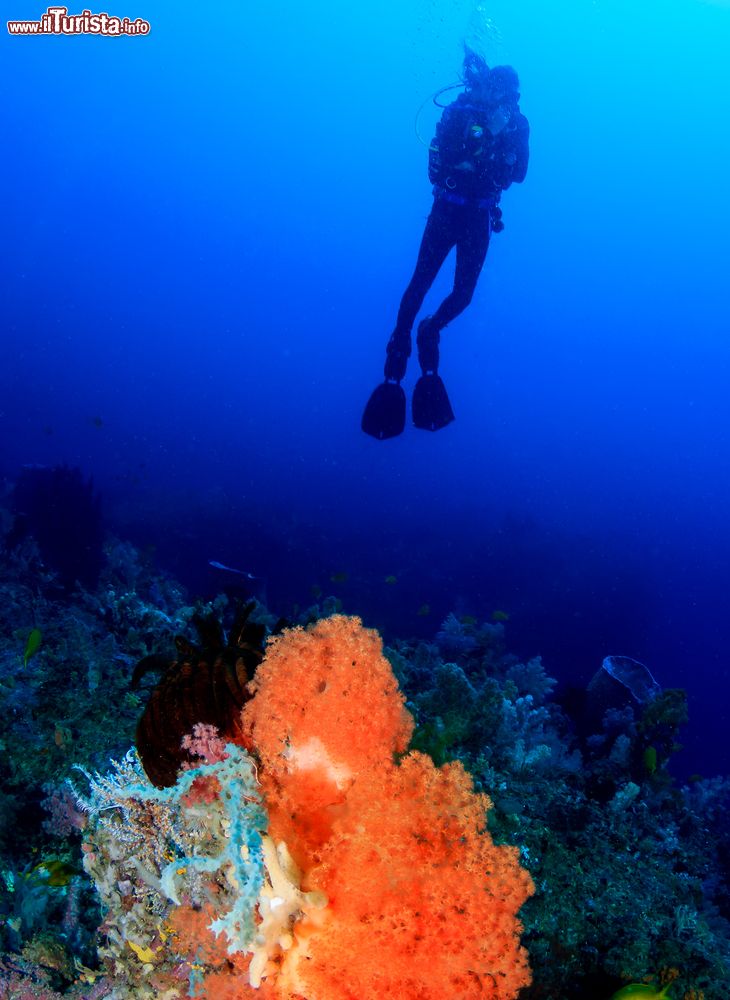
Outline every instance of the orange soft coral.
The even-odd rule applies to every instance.
[[[518,909],[533,890],[529,876],[519,865],[516,848],[495,846],[484,825],[489,799],[473,793],[470,779],[458,762],[437,769],[427,756],[413,753],[397,764],[393,755],[404,750],[413,725],[375,632],[365,630],[358,619],[335,616],[305,630],[290,630],[273,641],[253,684],[255,696],[243,710],[244,731],[261,758],[261,780],[271,811],[271,835],[284,842],[302,871],[302,891],[322,894],[328,905],[304,915],[293,927],[293,938],[265,974],[282,998],[300,996],[310,1000],[428,1000],[485,998],[511,1000],[530,979],[526,954],[519,944]]]
[[[299,866],[307,859],[300,854],[299,843],[311,850],[328,837],[331,823],[357,774],[379,771],[392,762],[394,754],[406,750],[414,725],[388,661],[383,657],[380,636],[373,630],[365,630],[357,617],[334,616],[309,627],[288,630],[269,641],[265,657],[249,687],[255,695],[242,714],[246,744],[254,746],[262,762],[262,779],[270,813],[270,830],[275,840],[285,840]]]
[[[309,871],[303,887],[324,892],[330,903],[321,920],[296,927],[302,944],[285,957],[280,978],[284,988],[313,1000],[428,1000],[480,998],[507,1000],[530,982],[526,951],[519,946],[517,911],[532,890],[530,878],[519,866],[516,848],[496,847],[484,828],[487,799],[473,793],[470,779],[458,762],[436,769],[428,757],[414,753],[379,775],[367,774],[353,784],[347,800],[348,810],[334,825],[332,836]]]
[[[243,952],[229,953],[225,935],[215,935],[209,927],[216,914],[212,905],[198,909],[183,905],[173,909],[166,928],[170,947],[180,958],[178,973],[181,980],[186,979],[195,985],[195,992],[190,994],[210,1000],[278,1000],[279,996],[274,987],[264,984],[260,991],[248,986],[247,973],[250,956]]]

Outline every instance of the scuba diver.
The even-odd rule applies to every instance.
[[[364,412],[361,425],[364,432],[380,440],[400,435],[405,425],[406,398],[401,384],[411,352],[411,333],[418,311],[451,249],[457,248],[453,289],[433,315],[424,318],[417,328],[417,354],[422,373],[413,391],[412,414],[415,427],[436,431],[455,419],[446,390],[438,373],[440,331],[469,305],[487,254],[491,233],[504,229],[499,201],[502,193],[514,182],[523,182],[528,166],[529,123],[519,109],[519,79],[511,66],[489,68],[485,60],[467,47],[463,65],[463,91],[444,111],[429,149],[428,175],[433,187],[434,200],[422,239],[414,274],[401,300],[396,326],[386,347],[385,381],[373,391]]]

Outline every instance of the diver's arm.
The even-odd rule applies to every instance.
[[[511,167],[511,175],[510,182],[521,183],[525,178],[527,171],[529,159],[529,123],[526,117],[520,113],[518,113],[514,129],[509,134],[509,148],[506,161]]]
[[[441,156],[441,148],[438,142],[437,135],[432,141],[429,147],[428,171],[429,181],[433,184],[439,183],[443,170],[443,164]]]
[[[442,184],[445,176],[456,167],[456,162],[459,157],[463,157],[463,124],[459,113],[453,105],[449,105],[445,110],[436,127],[436,133],[429,149],[429,180],[435,184]]]

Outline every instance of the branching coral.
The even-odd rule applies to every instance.
[[[206,925],[226,942],[223,954],[249,951],[253,941],[255,905],[263,880],[261,838],[266,826],[252,760],[243,749],[230,744],[224,759],[183,771],[174,787],[160,790],[151,784],[133,750],[106,776],[86,774],[90,784],[90,794],[77,800],[89,818],[84,841],[84,863],[98,890],[107,915],[101,928],[107,941],[99,950],[112,973],[125,979],[128,991],[120,990],[119,996],[154,997],[163,995],[163,984],[186,977],[194,978],[199,942],[190,954],[179,954],[167,941],[173,928],[170,920],[177,909],[205,910],[207,917]]]

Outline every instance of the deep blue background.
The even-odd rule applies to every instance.
[[[0,368],[0,474],[11,481],[23,463],[78,463],[103,491],[110,526],[156,548],[160,562],[202,593],[221,583],[206,563],[213,558],[266,577],[266,596],[276,611],[307,603],[314,584],[389,633],[432,635],[448,610],[483,616],[505,610],[509,645],[523,655],[542,653],[552,674],[585,683],[608,652],[634,656],[647,664],[662,684],[688,687],[692,717],[681,769],[713,773],[728,768],[730,498],[727,280],[730,7],[700,0],[585,0],[482,3],[443,1],[187,4],[119,0],[108,12],[152,21],[147,38],[0,38],[3,216]],[[463,37],[479,41],[490,63],[513,62],[522,77],[522,107],[533,125],[528,179],[503,198],[506,230],[494,239],[474,303],[443,336],[442,367],[458,421],[435,436],[412,429],[390,443],[373,442],[358,430],[362,406],[381,374],[384,347],[413,265],[430,200],[425,151],[413,126],[420,103],[458,75]],[[38,17],[41,5],[15,0],[3,8],[6,17]],[[439,112],[427,103],[417,122],[428,140]],[[434,290],[432,306],[448,287],[450,268]]]

